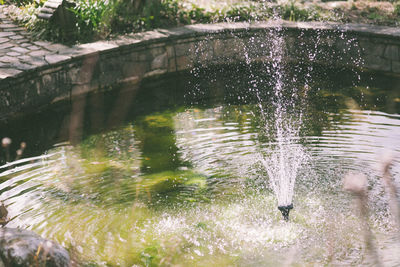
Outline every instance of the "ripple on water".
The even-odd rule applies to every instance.
[[[387,206],[377,167],[380,153],[390,150],[397,155],[400,151],[400,116],[371,111],[349,111],[340,113],[342,117],[324,126],[318,135],[301,136],[294,142],[303,144],[311,159],[308,167],[298,177],[291,222],[283,222],[276,206],[276,199],[265,182],[266,172],[259,165],[260,153],[267,148],[259,134],[260,125],[250,110],[258,107],[244,106],[219,107],[208,109],[187,109],[183,112],[176,112],[173,117],[173,132],[151,131],[163,137],[173,138],[178,156],[169,155],[166,161],[180,159],[173,169],[157,172],[142,168],[142,163],[151,161],[152,154],[145,150],[138,126],[125,127],[119,135],[125,136],[126,146],[117,144],[110,134],[99,138],[105,150],[99,153],[97,146],[85,143],[80,147],[59,146],[40,157],[29,158],[1,167],[0,184],[1,199],[6,203],[12,218],[10,225],[30,228],[45,236],[56,240],[66,247],[75,249],[85,262],[120,265],[142,264],[147,261],[218,266],[274,264],[325,264],[350,265],[364,264],[364,246],[359,219],[354,212],[351,198],[341,190],[341,179],[348,170],[360,171],[368,175],[371,188],[370,192],[373,230],[376,235],[378,250],[385,264],[395,266],[400,260],[394,252],[398,246],[392,235],[395,230],[386,212]],[[399,182],[400,165],[397,159],[391,170],[396,182]]]

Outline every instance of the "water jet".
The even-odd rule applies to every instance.
[[[280,210],[285,221],[289,221],[289,213],[292,208],[293,210],[293,204],[289,204],[291,205],[282,206],[278,206],[279,211]]]

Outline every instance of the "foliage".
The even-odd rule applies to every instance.
[[[219,10],[208,11],[194,4],[187,7],[183,7],[181,0],[152,0],[144,1],[139,10],[133,5],[131,0],[109,0],[105,1],[93,0],[74,0],[72,6],[68,10],[74,14],[75,20],[73,29],[66,29],[59,25],[38,19],[37,15],[44,0],[35,0],[24,5],[18,13],[18,18],[37,38],[65,42],[88,42],[106,38],[115,34],[119,34],[129,32],[137,32],[162,27],[176,26],[184,24],[218,22],[227,21],[246,21],[266,17],[264,13],[270,13],[270,9],[258,10],[253,4],[249,6],[235,5]]]
[[[371,21],[375,24],[392,25],[396,25],[397,22],[398,24],[400,12],[396,7],[396,3],[395,5],[393,5],[394,9],[393,13],[386,13],[381,10],[377,7],[368,7],[364,9],[360,12],[361,17],[365,18]]]
[[[139,10],[134,7],[131,3],[131,1],[123,0],[113,0],[114,11],[112,20],[110,20],[110,26],[113,33],[118,33],[144,30],[151,29],[156,27],[160,27],[165,20],[162,14],[165,10],[167,5],[169,1],[159,0],[150,0],[146,1]]]
[[[398,1],[394,6],[394,15],[400,17],[400,1]]]
[[[302,6],[293,0],[284,4],[266,5],[258,1],[253,1],[233,4],[222,8],[207,10],[195,4],[186,3],[182,0],[108,0],[104,1],[96,0],[68,0],[72,5],[69,9],[75,19],[71,27],[65,27],[52,23],[37,19],[38,10],[45,0],[11,0],[22,4],[21,10],[22,15],[19,19],[32,31],[33,35],[40,39],[47,39],[53,41],[72,43],[81,42],[89,42],[107,38],[120,34],[131,32],[137,32],[154,29],[196,23],[209,23],[266,20],[277,17],[291,21],[331,20],[336,21],[343,21],[343,16],[337,16],[339,12],[334,11],[330,12],[320,7],[315,6],[307,7]],[[378,12],[370,8],[361,12],[360,16],[379,23],[386,23],[391,19],[397,21],[400,13],[400,6],[399,1],[394,7],[393,17],[384,17]],[[359,12],[354,4],[351,8],[352,12]]]
[[[299,8],[301,7],[296,6],[294,1],[291,1],[291,2],[287,4],[282,7],[282,18],[286,20],[293,21],[302,21],[317,20],[320,18],[319,17],[318,13],[312,10],[305,9]]]
[[[108,21],[113,12],[113,5],[108,1],[86,0],[76,0],[74,7],[69,9],[75,14],[76,20],[76,30],[79,36],[89,41],[96,37],[106,35]]]
[[[43,4],[47,1],[45,0],[10,0],[6,1],[2,0],[0,2],[0,4],[4,4],[4,2],[9,2],[7,3],[13,4],[17,6],[23,6],[32,5],[38,7],[43,6]]]

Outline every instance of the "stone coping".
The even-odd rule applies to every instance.
[[[267,60],[265,50],[257,52],[261,47],[270,45],[277,34],[284,35],[284,44],[289,60],[300,61],[309,60],[309,54],[304,47],[314,47],[316,42],[321,48],[314,58],[317,63],[321,63],[362,68],[394,74],[400,74],[400,28],[354,24],[310,22],[269,21],[267,22],[248,23],[242,22],[236,23],[199,24],[167,29],[162,29],[120,36],[116,39],[72,46],[42,42],[27,43],[24,47],[15,47],[4,56],[0,56],[0,119],[4,119],[14,114],[74,96],[118,84],[135,85],[143,79],[157,75],[190,69],[197,65],[203,66],[244,61],[248,59],[259,61]],[[15,35],[2,31],[0,37],[6,39]],[[244,59],[243,46],[248,54]],[[34,50],[29,50],[29,44],[34,45]],[[2,49],[11,49],[7,45]],[[5,29],[13,28],[5,25]],[[258,41],[259,47],[254,46]],[[332,57],[333,54],[341,56]]]
[[[40,70],[54,66],[56,64],[62,64],[74,59],[97,53],[107,53],[119,48],[128,48],[134,46],[138,47],[168,40],[172,40],[222,33],[230,33],[251,32],[280,27],[285,30],[337,31],[354,34],[355,38],[359,36],[381,38],[398,42],[400,39],[400,28],[362,24],[346,24],[323,22],[299,22],[277,21],[272,21],[268,22],[246,23],[245,22],[233,23],[201,24],[191,25],[170,29],[158,29],[141,33],[136,33],[124,35],[109,41],[99,41],[91,43],[69,46],[42,41],[32,42],[36,49],[27,54],[24,54],[24,48],[12,50],[15,52],[23,54],[23,66],[14,65],[14,70],[9,69],[5,70],[0,68],[0,84],[4,79],[22,76],[27,72]],[[0,36],[8,37],[8,35],[0,32]],[[0,67],[2,67],[1,63],[2,57],[0,57]]]

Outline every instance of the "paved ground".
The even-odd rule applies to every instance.
[[[68,47],[58,44],[53,44],[48,42],[38,41],[33,41],[28,32],[11,21],[7,14],[7,6],[0,6],[0,80],[17,74],[23,71],[31,69],[51,63],[55,55]]]

